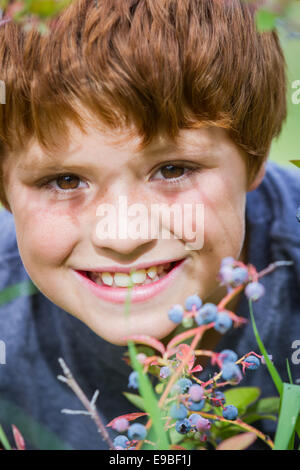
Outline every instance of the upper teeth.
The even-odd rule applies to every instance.
[[[166,263],[168,264],[156,266],[152,266],[147,269],[141,269],[133,272],[129,274],[121,272],[112,273],[110,272],[89,272],[90,278],[95,282],[99,284],[104,284],[108,286],[124,287],[128,287],[132,284],[140,284],[152,282],[149,280],[156,281],[165,274],[165,270],[170,268],[170,263]]]

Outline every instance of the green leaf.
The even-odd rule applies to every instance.
[[[261,392],[259,388],[255,387],[236,387],[225,391],[224,393],[226,398],[226,403],[234,405],[238,408],[239,414],[243,414],[249,405],[257,400]]]
[[[275,28],[277,15],[267,10],[262,9],[258,9],[260,10],[257,10],[255,15],[256,21],[257,30],[260,32],[269,31]]]
[[[169,444],[168,433],[164,429],[164,422],[162,418],[163,416],[161,411],[158,405],[158,401],[155,394],[151,383],[147,374],[144,373],[141,363],[137,359],[136,347],[132,341],[128,341],[128,348],[132,367],[138,374],[139,391],[144,401],[145,410],[150,416],[152,421],[152,425],[155,431],[156,437],[155,441],[157,445],[158,450],[169,450]],[[130,314],[130,295],[132,287],[128,288],[128,294],[125,305],[125,315],[128,320]]]
[[[295,166],[300,167],[300,160],[288,160],[295,165]]]
[[[216,450],[243,450],[249,447],[255,441],[257,437],[254,433],[250,432],[244,432],[246,433],[239,434],[233,437],[227,439],[220,443],[216,448]]]
[[[243,421],[248,424],[261,420],[269,420],[276,421],[277,419],[277,417],[273,415],[270,415],[256,414],[253,413],[245,416],[243,416]]]
[[[36,286],[35,286],[31,280],[27,280],[22,282],[21,282],[8,287],[1,291],[0,292],[0,306],[5,304],[19,297],[31,295],[33,295],[40,292],[39,291]]]
[[[5,450],[12,450],[7,438],[5,434],[1,425],[0,426],[0,440]]]
[[[254,318],[252,305],[252,301],[253,300],[249,299],[249,303],[250,315],[253,329],[256,340],[260,350],[264,357],[266,364],[267,367],[280,396],[282,392],[283,388],[283,383],[279,374],[275,367],[268,356],[267,352],[262,341],[258,332]]]
[[[280,398],[278,397],[269,397],[265,398],[262,398],[248,408],[247,412],[250,413],[254,412],[260,414],[266,414],[277,413],[279,412],[280,402]]]
[[[181,442],[184,438],[184,436],[176,431],[175,427],[174,427],[170,429],[169,432],[171,443],[172,444],[177,444]]]
[[[126,392],[123,392],[123,394],[128,400],[130,402],[138,408],[139,410],[144,411],[145,411],[144,401],[142,397],[139,395]]]
[[[275,438],[274,446],[274,450],[286,450],[290,449],[298,419],[300,411],[300,386],[286,383],[283,383],[283,390],[281,396],[281,403],[280,410]]]

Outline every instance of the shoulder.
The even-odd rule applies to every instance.
[[[10,212],[5,209],[1,208],[0,211],[0,229],[1,233],[0,242],[0,264],[2,260],[14,257],[18,257],[19,255],[16,237],[15,225],[13,216]]]

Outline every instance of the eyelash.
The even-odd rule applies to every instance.
[[[173,185],[175,184],[179,184],[189,176],[200,171],[200,168],[196,168],[185,164],[167,162],[155,171],[155,174],[162,170],[166,167],[171,165],[175,167],[183,168],[187,172],[185,174],[178,177],[163,179],[165,178],[152,179],[153,182],[161,181],[165,184],[169,184]],[[53,182],[57,181],[61,177],[67,176],[71,176],[77,178],[80,182],[84,182],[80,177],[74,174],[70,173],[59,173],[61,174],[56,174],[45,178],[36,185],[41,189],[44,188],[52,192],[61,194],[73,192],[78,190],[80,188],[70,189],[55,189],[49,185]]]

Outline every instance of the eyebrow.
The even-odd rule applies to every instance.
[[[199,147],[198,149],[194,147],[188,148],[179,147],[175,145],[170,147],[169,145],[163,145],[143,152],[139,155],[144,161],[151,157],[156,159],[159,157],[170,157],[174,160],[182,158],[200,158],[205,159],[212,156],[213,151],[210,147],[203,148]],[[34,170],[39,171],[52,171],[57,172],[66,170],[73,171],[78,171],[88,166],[93,167],[97,166],[97,162],[93,162],[93,164],[88,164],[84,161],[78,162],[64,162],[50,161],[45,163],[46,159],[45,156],[39,156],[36,158],[31,160],[26,163],[22,162],[19,166],[20,170],[25,172],[29,171],[34,172]],[[133,157],[133,158],[137,156],[136,152]]]

